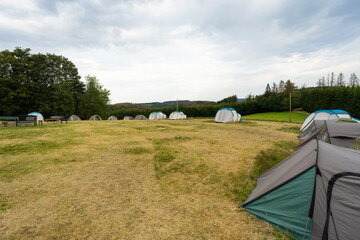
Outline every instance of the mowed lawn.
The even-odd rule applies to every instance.
[[[266,113],[260,113],[243,116],[243,119],[252,120],[269,120],[274,121],[289,122],[290,118],[290,113],[288,112],[268,112]],[[291,115],[291,121],[297,123],[302,123],[308,115],[306,114],[301,113],[297,112],[292,112]]]
[[[300,127],[301,124],[245,120],[241,123],[217,124],[211,119],[172,120],[149,121],[86,121],[63,124],[51,124],[36,127],[30,126],[0,128],[0,239],[258,239],[281,239],[285,237],[269,225],[261,221],[239,208],[239,200],[248,197],[241,195],[241,189],[236,189],[240,181],[247,181],[243,176],[250,171],[256,155],[262,150],[266,150],[279,141],[297,141],[295,132],[286,130]]]

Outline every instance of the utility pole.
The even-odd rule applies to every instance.
[[[289,110],[290,114],[290,124],[291,122],[291,90],[290,93],[290,110],[289,108],[290,112]]]
[[[178,110],[178,98],[177,100],[177,112]]]

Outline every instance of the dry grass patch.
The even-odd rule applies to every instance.
[[[196,119],[183,121],[107,121],[91,122],[87,121],[58,125],[47,125],[42,127],[4,128],[0,130],[0,229],[4,239],[52,239],[231,239],[280,239],[285,237],[267,224],[239,209],[239,205],[251,188],[253,183],[249,177],[256,156],[260,151],[271,147],[278,141],[296,141],[296,134],[277,129],[298,126],[293,124],[258,122],[254,121],[234,124],[216,124],[208,119]]]

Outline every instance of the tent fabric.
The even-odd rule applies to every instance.
[[[100,116],[96,115],[92,115],[94,116],[91,116],[89,120],[94,121],[101,121],[102,120]]]
[[[330,110],[322,109],[324,110],[319,110],[312,113],[305,119],[300,129],[301,133],[302,132],[308,128],[311,124],[313,120],[325,120],[341,118],[350,118],[351,120],[351,116],[346,111],[340,110]]]
[[[302,137],[303,141],[297,148],[300,148],[308,142],[315,138],[319,140],[333,144],[339,146],[349,148],[353,145],[358,137],[360,137],[360,124],[355,121],[346,119],[347,120],[339,119],[334,119],[330,120],[316,120],[311,124],[315,126],[310,126],[311,129],[306,130],[307,134]]]
[[[315,167],[313,167],[304,173],[287,183],[272,191],[264,197],[247,205],[246,210],[251,213],[264,220],[267,221],[280,230],[295,238],[295,239],[310,238],[312,230],[312,219],[308,217],[309,209],[310,211],[313,189],[307,186],[314,186]],[[300,195],[302,197],[293,197]],[[285,191],[288,194],[284,194]]]
[[[81,119],[76,115],[71,115],[68,119],[68,121],[81,121]]]
[[[112,116],[109,117],[108,120],[118,120],[117,117],[112,115]]]
[[[358,137],[360,137],[360,124],[358,123],[346,123],[342,122],[326,121],[326,126],[328,134],[329,142],[332,144],[339,146],[348,148],[352,146]]]
[[[259,197],[265,193],[270,191],[276,186],[283,184],[290,179],[295,176],[305,171],[313,166],[316,162],[316,141],[313,141],[308,144],[266,172],[257,179],[257,183],[256,187],[248,198],[244,203],[245,204],[250,202]]]
[[[32,112],[27,115],[37,116],[35,117],[37,117],[37,121],[43,121],[44,119],[43,115],[41,113],[37,112]]]
[[[351,119],[357,122],[360,123],[360,120],[356,118],[353,118]]]
[[[143,115],[136,115],[135,120],[147,120],[147,118]]]
[[[316,140],[312,140],[302,148],[258,178],[256,187],[241,207],[258,217],[270,223],[281,230],[297,239],[310,239],[314,240],[327,239],[358,239],[358,233],[357,229],[360,219],[360,152],[355,150],[340,147]]]
[[[186,119],[186,115],[181,111],[175,111],[171,113],[169,117],[169,119],[173,120]]]
[[[222,123],[233,122],[237,122],[241,121],[241,116],[240,114],[236,112],[236,110],[232,108],[228,108],[224,107],[224,108],[219,109],[217,113],[216,114],[215,118],[215,122]]]
[[[316,184],[316,188],[313,217],[313,232],[312,239],[322,239],[323,232],[326,219],[330,213],[327,210],[328,206],[324,201],[329,197],[327,193],[329,189],[329,182],[335,175],[343,173],[355,173],[359,176],[345,176],[336,181],[333,189],[329,208],[332,212],[333,217],[330,217],[330,221],[328,225],[328,229],[329,239],[336,239],[335,226],[337,230],[338,239],[358,239],[358,228],[360,221],[360,152],[358,151],[344,148],[319,142],[319,154],[318,167],[322,175],[317,175]]]
[[[157,120],[166,119],[166,115],[163,113],[159,111],[154,111],[156,112],[152,112],[149,116],[149,120]]]
[[[313,120],[309,126],[308,128],[301,133],[298,137],[300,139],[304,141],[305,141],[310,138],[317,132],[323,127],[324,123],[325,120]]]

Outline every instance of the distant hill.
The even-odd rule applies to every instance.
[[[121,103],[111,104],[110,107],[110,111],[113,111],[121,109],[147,109],[151,108],[151,107],[145,104],[136,104],[125,102],[126,103]]]
[[[138,103],[131,103],[125,102],[127,103],[122,103],[112,104],[110,107],[110,111],[118,110],[119,109],[141,109],[158,108],[176,106],[177,102],[178,101],[166,101],[164,102],[158,102],[142,103],[136,104]],[[216,104],[216,102],[210,101],[197,101],[183,100],[179,100],[178,102],[179,106],[199,106]]]

